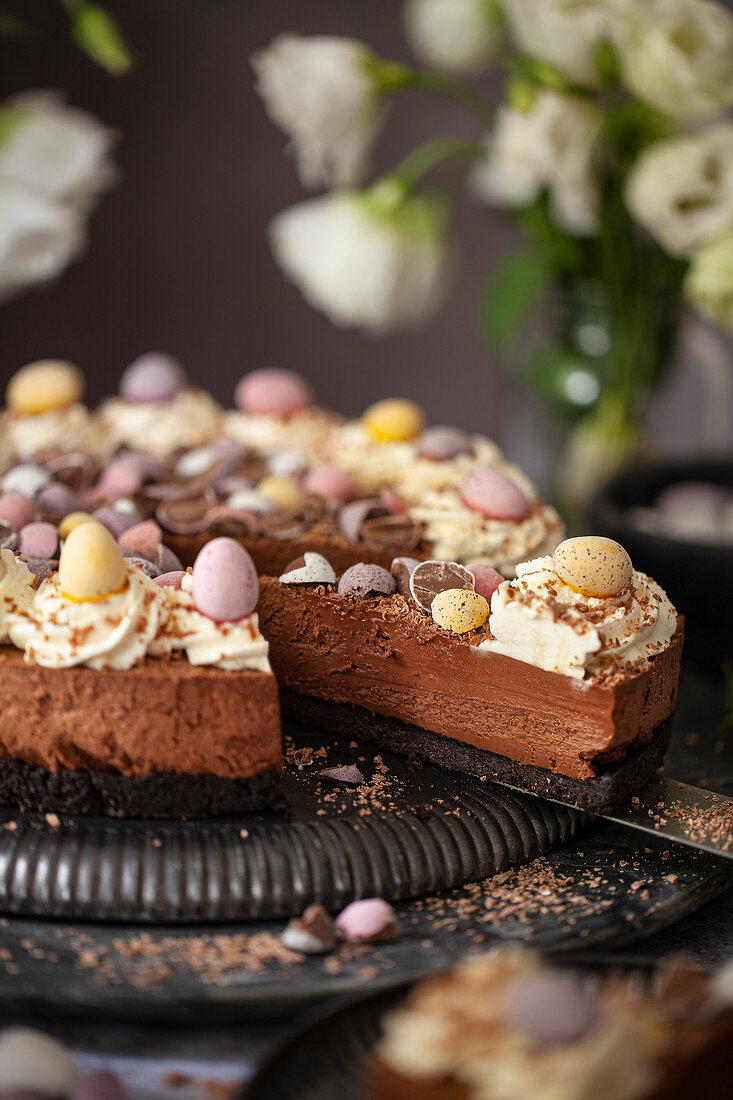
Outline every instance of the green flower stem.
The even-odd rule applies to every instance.
[[[493,125],[494,109],[483,97],[469,86],[453,78],[434,72],[416,69],[399,63],[385,62],[378,59],[373,62],[373,69],[380,91],[385,95],[412,89],[422,89],[436,92],[458,101],[480,120],[485,127],[489,128]]]
[[[473,140],[454,137],[444,137],[431,140],[416,147],[389,173],[387,180],[397,184],[404,194],[412,192],[428,172],[444,161],[458,157],[476,159],[485,156],[486,150],[482,144]]]

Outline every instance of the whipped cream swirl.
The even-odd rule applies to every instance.
[[[27,565],[10,550],[4,549],[0,551],[0,644],[9,641],[10,625],[23,619],[29,612],[34,596],[34,578]]]
[[[160,589],[135,565],[128,563],[126,569],[126,583],[123,589],[99,600],[75,601],[62,594],[58,572],[46,578],[37,591],[28,615],[11,621],[9,633],[12,644],[24,650],[26,662],[52,668],[66,668],[83,665],[95,669],[127,670],[143,659],[158,628],[161,602]]]
[[[62,453],[77,451],[95,452],[102,443],[103,435],[95,416],[83,405],[78,403],[62,409],[53,409],[33,415],[4,414],[1,425],[2,433],[15,457],[24,460],[30,459],[45,451],[55,451]]]
[[[640,667],[650,658],[667,648],[677,627],[677,613],[662,588],[643,573],[635,572],[627,588],[615,597],[587,597],[564,583],[555,572],[552,557],[546,556],[517,565],[517,579],[503,583],[492,598],[489,626],[493,638],[481,642],[477,649],[503,654],[547,670],[580,679]]]
[[[203,390],[191,388],[180,391],[170,402],[132,404],[120,398],[112,398],[103,405],[99,413],[100,420],[105,430],[107,449],[110,453],[123,444],[156,459],[164,459],[180,448],[191,448],[204,445],[219,437],[222,421],[222,410],[216,401]]]
[[[166,587],[161,589],[163,600],[159,629],[148,650],[152,657],[166,656],[176,651],[184,651],[191,665],[208,665],[231,671],[250,670],[271,672],[268,656],[268,644],[259,631],[257,613],[252,614],[240,620],[231,622],[215,622],[195,609],[190,591],[191,577],[187,573],[181,589]]]

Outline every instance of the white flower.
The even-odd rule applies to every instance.
[[[614,39],[621,23],[630,18],[634,0],[504,0],[504,9],[511,36],[522,52],[553,65],[571,82],[584,86],[596,86],[599,81],[597,61],[599,47],[604,42]],[[647,0],[635,0],[640,5]]]
[[[733,123],[721,123],[702,130],[695,134],[680,136],[653,144],[640,156],[629,176],[626,188],[626,202],[634,218],[644,225],[666,251],[676,256],[688,256],[713,237],[733,226]]]
[[[35,91],[17,95],[3,104],[3,111],[8,111],[8,134],[0,143],[0,180],[10,180],[39,194],[64,203],[87,208],[94,197],[110,184],[115,175],[109,155],[115,135],[87,112],[68,106],[57,92]]]
[[[32,191],[12,181],[0,179],[0,301],[34,284],[45,281],[59,274],[78,253],[84,242],[83,218],[78,211]]]
[[[444,205],[421,196],[404,199],[396,194],[388,181],[366,192],[345,190],[295,205],[274,218],[268,231],[275,258],[312,306],[325,312],[337,326],[358,327],[376,333],[420,322],[438,305],[445,288],[448,269]]]
[[[501,41],[501,29],[487,0],[407,0],[404,9],[405,33],[416,56],[426,64],[457,74],[473,74],[483,69],[496,53]]]
[[[287,34],[279,36],[263,51],[253,56],[252,62],[257,78],[256,89],[264,101],[269,116],[291,139],[301,181],[307,186],[355,184],[366,175],[370,153],[384,115],[375,67],[377,58],[364,44],[352,39],[327,36],[305,37]]]
[[[685,121],[698,121],[721,114],[733,104],[733,15],[720,5],[706,0],[647,0],[639,5],[637,25],[621,45],[621,57],[624,80],[635,94],[660,110]]]
[[[685,290],[689,298],[702,314],[715,323],[733,328],[733,226],[728,233],[710,242],[699,251],[693,259],[685,283]]]
[[[594,105],[579,97],[544,91],[539,93],[531,109],[525,113],[505,105],[499,108],[486,161],[475,168],[472,174],[473,189],[483,199],[497,206],[524,207],[535,201],[545,189],[549,192],[550,210],[558,225],[571,235],[593,234],[597,224],[597,189],[592,166],[594,143],[600,126],[601,114]]]

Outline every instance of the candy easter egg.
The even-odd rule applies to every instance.
[[[121,589],[126,582],[126,567],[121,548],[107,529],[95,521],[81,524],[73,529],[65,540],[59,562],[59,576],[61,588],[64,595],[74,600],[80,601],[101,599]]]
[[[377,441],[409,441],[420,435],[425,425],[425,417],[419,406],[408,400],[395,398],[378,401],[363,413],[362,422],[369,435]]]
[[[263,369],[249,373],[242,378],[236,387],[234,398],[236,406],[242,411],[249,414],[287,417],[313,404],[313,393],[308,382],[298,374],[287,370]]]
[[[490,467],[478,467],[468,472],[461,485],[461,497],[466,506],[488,518],[518,522],[526,518],[529,514],[531,507],[529,502],[519,487],[505,475]]]
[[[25,497],[15,493],[7,493],[0,496],[0,519],[6,523],[16,531],[20,531],[22,527],[34,520],[35,516],[35,509],[33,503]]]
[[[119,389],[120,395],[127,401],[140,404],[149,403],[163,403],[171,401],[187,384],[186,375],[181,365],[174,357],[162,352],[149,352],[135,359],[126,369],[121,377]]]
[[[211,540],[199,553],[193,566],[192,581],[192,592],[194,604],[198,611],[216,621],[232,621],[240,619],[252,613],[256,606],[259,594],[259,584],[256,569],[250,556],[244,548],[232,538],[222,537]]]
[[[78,368],[68,362],[52,360],[42,360],[27,364],[14,374],[6,388],[6,404],[11,411],[18,415],[34,415],[57,409],[65,408],[79,401],[84,394],[84,378]]]
[[[584,595],[592,597],[616,596],[627,587],[633,576],[633,566],[629,554],[620,544],[609,538],[598,536],[581,536],[565,540],[557,548],[553,556],[554,568],[561,580]]]

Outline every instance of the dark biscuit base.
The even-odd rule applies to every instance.
[[[121,818],[190,818],[268,810],[285,813],[287,806],[279,775],[264,773],[248,779],[231,779],[212,776],[191,776],[174,773],[162,773],[130,778],[116,773],[94,773],[86,771],[62,770],[54,773],[40,766],[5,759],[0,761],[0,805],[11,805],[34,811],[107,816]]]
[[[468,774],[502,782],[539,795],[575,805],[594,816],[601,815],[624,803],[651,780],[662,763],[670,738],[669,721],[657,727],[650,743],[630,751],[621,762],[612,764],[593,780],[580,780],[553,773],[540,767],[520,764],[508,758],[402,722],[397,719],[374,714],[360,707],[308,697],[287,689],[281,692],[281,707],[284,714],[303,722],[319,726],[340,735],[377,744],[380,749],[386,749],[414,759]]]

